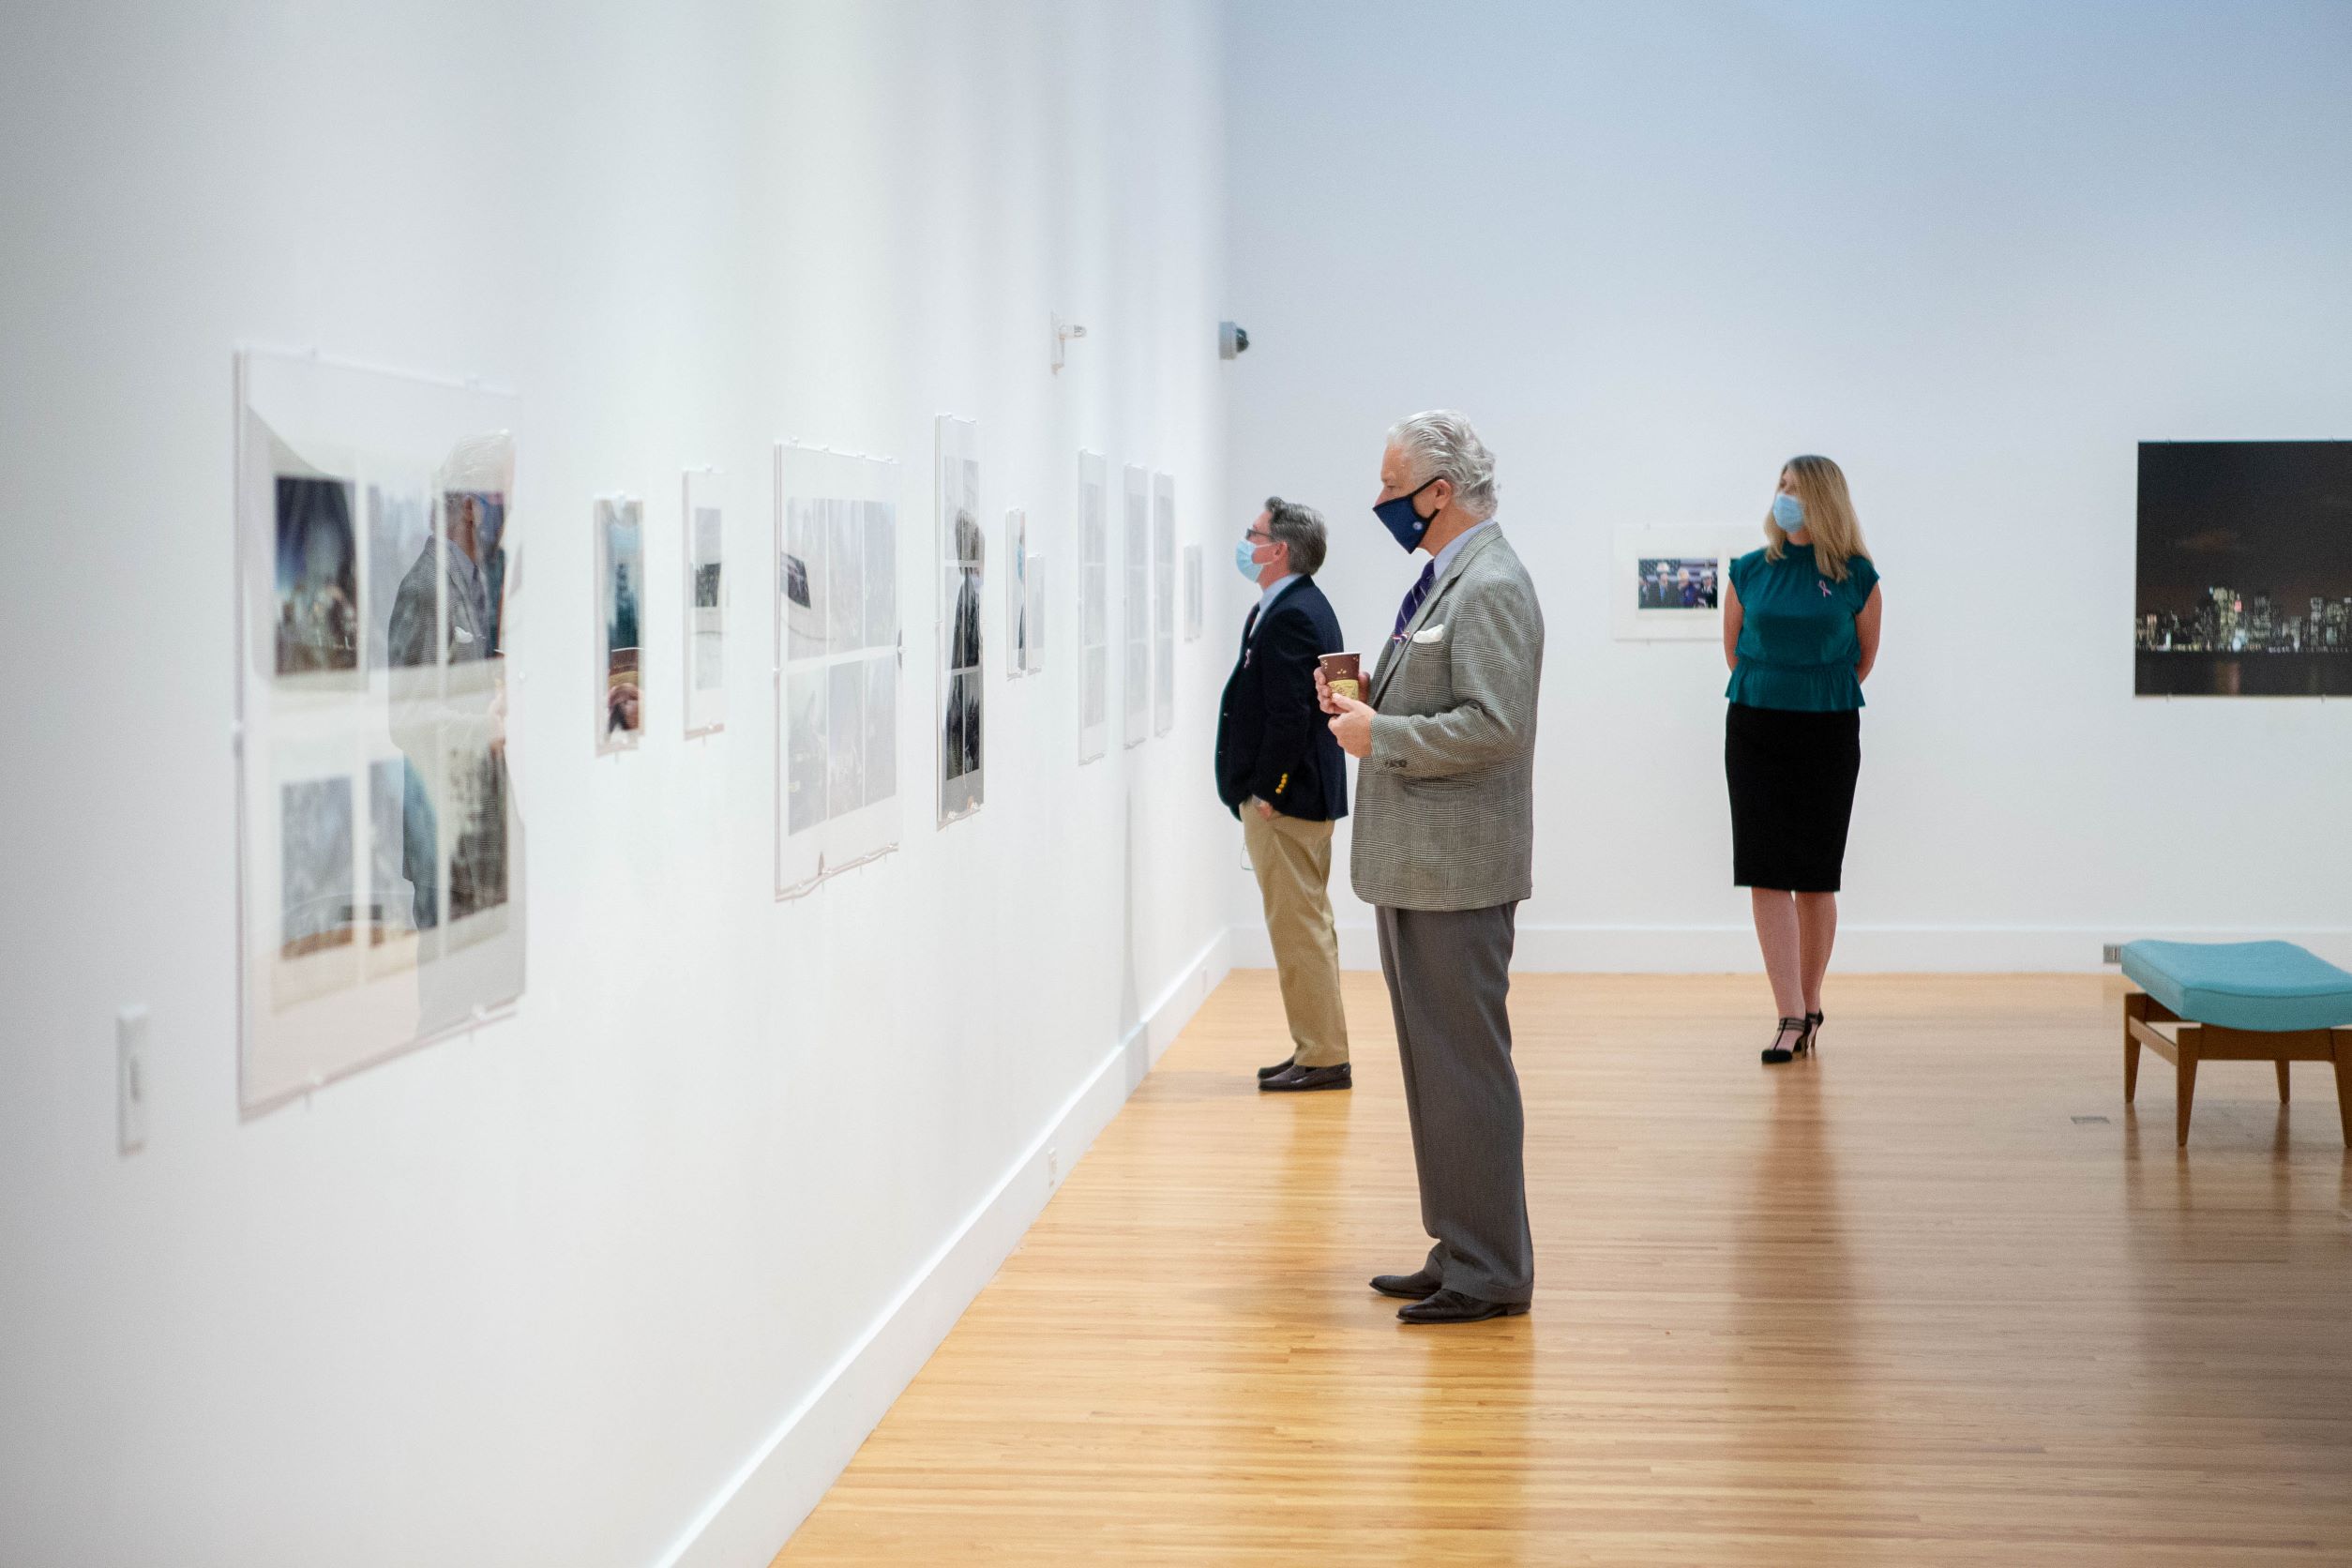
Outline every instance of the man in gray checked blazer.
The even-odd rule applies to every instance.
[[[1362,703],[1318,689],[1342,747],[1360,760],[1351,873],[1356,893],[1374,907],[1402,1065],[1425,1229],[1436,1241],[1419,1272],[1374,1278],[1373,1289],[1411,1302],[1397,1316],[1411,1323],[1465,1323],[1525,1312],[1531,1295],[1533,1261],[1523,1174],[1524,1120],[1506,1006],[1516,904],[1531,892],[1532,759],[1545,627],[1533,583],[1496,521],[1495,461],[1463,415],[1437,410],[1410,416],[1389,432],[1376,514],[1398,544],[1432,556],[1402,605]]]

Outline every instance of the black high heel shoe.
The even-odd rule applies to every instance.
[[[1773,1044],[1761,1051],[1761,1061],[1767,1064],[1780,1064],[1789,1063],[1795,1054],[1808,1048],[1811,1026],[1803,1016],[1779,1018]],[[1779,1042],[1783,1037],[1794,1033],[1797,1041],[1793,1048],[1782,1047]]]
[[[1812,1054],[1816,1051],[1817,1034],[1825,1020],[1825,1012],[1811,1012],[1804,1015],[1805,1028],[1803,1037],[1796,1048],[1797,1054]]]

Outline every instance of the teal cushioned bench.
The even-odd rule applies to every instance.
[[[2121,972],[2183,1019],[2253,1032],[2303,1031],[2352,1025],[2352,974],[2289,942],[2278,941],[2218,943],[2139,941],[2121,947]]]
[[[2149,1048],[2177,1066],[2176,1125],[2177,1140],[2185,1145],[2198,1064],[2209,1060],[2268,1061],[2275,1064],[2280,1100],[2288,1100],[2290,1061],[2331,1062],[2337,1084],[2340,1123],[2347,1145],[2352,1145],[2352,975],[2292,942],[2269,942],[2210,944],[2144,941],[2124,945],[2119,956],[2124,973],[2143,988],[2123,997],[2126,1104],[2133,1102],[2141,1049]],[[2169,1036],[2155,1027],[2162,1022],[2180,1026]]]

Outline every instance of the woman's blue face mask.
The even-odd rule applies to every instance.
[[[1804,509],[1802,501],[1795,496],[1783,493],[1774,497],[1772,506],[1773,520],[1785,533],[1794,534],[1804,529]]]

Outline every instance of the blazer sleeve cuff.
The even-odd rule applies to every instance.
[[[1371,749],[1364,764],[1385,772],[1409,773],[1413,770],[1409,741],[1410,726],[1402,716],[1376,715],[1371,721]]]

